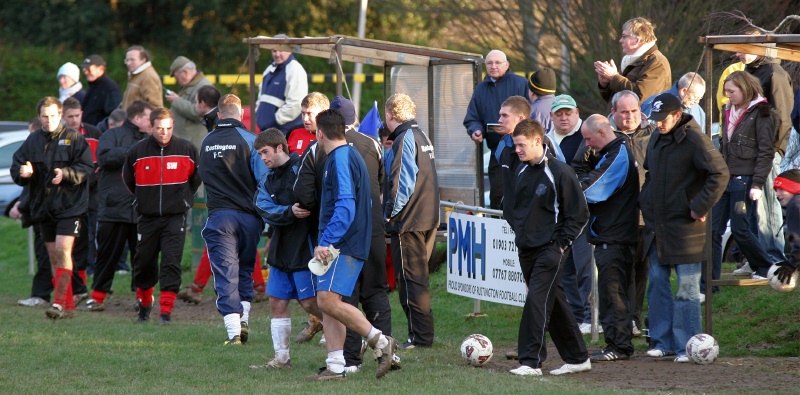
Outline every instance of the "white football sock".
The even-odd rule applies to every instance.
[[[251,307],[251,303],[249,302],[242,301],[241,303],[243,307],[243,312],[241,316],[241,321],[247,323],[249,323],[249,314]]]
[[[340,373],[344,372],[345,363],[345,359],[343,355],[343,350],[337,350],[328,352],[328,356],[326,360],[326,367],[334,373]]]
[[[274,351],[277,359],[281,362],[286,362],[289,358],[289,349],[292,325],[291,324],[291,318],[273,318],[271,321],[271,331]]]
[[[237,313],[227,314],[223,317],[226,330],[228,335],[228,339],[232,339],[235,336],[239,336],[241,333],[240,315]]]

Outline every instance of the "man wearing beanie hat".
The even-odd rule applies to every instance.
[[[702,264],[706,257],[707,215],[725,191],[730,177],[725,161],[707,136],[703,134],[691,115],[683,113],[681,99],[669,93],[663,93],[655,98],[651,115],[660,133],[651,136],[643,166],[648,172],[639,197],[639,203],[644,221],[643,249],[650,258],[649,286],[647,294],[649,308],[648,317],[652,348],[646,354],[652,357],[677,356],[674,362],[690,362],[684,347],[690,338],[702,329],[700,317],[700,280]],[[674,297],[669,278],[674,267],[677,276],[678,292]]]
[[[88,82],[88,89],[85,96],[81,102],[83,110],[83,122],[93,125],[97,125],[101,130],[105,130],[98,125],[103,121],[119,106],[122,99],[122,94],[118,84],[106,75],[106,61],[99,55],[93,54],[85,58],[81,66]]]
[[[552,123],[550,115],[552,104],[556,90],[556,79],[555,72],[549,68],[543,68],[531,74],[528,80],[529,95],[532,110],[529,118],[539,121],[542,124],[546,132],[552,129]]]
[[[67,99],[74,96],[80,103],[87,93],[82,89],[82,85],[80,82],[80,72],[78,66],[71,62],[67,62],[58,69],[57,78],[60,86],[59,91],[59,99],[62,103]]]
[[[500,167],[495,153],[502,136],[489,129],[487,124],[498,122],[501,104],[508,98],[512,96],[520,96],[527,97],[528,85],[526,79],[513,73],[509,68],[509,64],[506,56],[501,50],[491,50],[485,58],[486,78],[476,86],[469,104],[465,118],[463,123],[471,139],[480,145],[485,138],[490,152],[490,157],[488,167],[488,174],[490,185],[490,208],[495,209],[502,209],[501,203],[503,195],[503,185]]]
[[[356,112],[354,105],[351,101],[347,99],[342,96],[337,96],[331,103],[330,108],[338,110],[343,116],[348,130],[353,129],[357,122]]]
[[[175,77],[181,88],[177,93],[170,91],[165,95],[166,100],[172,103],[170,108],[174,118],[174,135],[189,140],[199,149],[203,139],[208,133],[206,128],[201,122],[201,116],[197,114],[195,107],[197,92],[201,87],[211,85],[211,83],[190,59],[179,55],[173,62],[170,68],[170,75]]]
[[[790,252],[787,256],[787,260],[775,264],[780,267],[774,273],[782,283],[789,284],[792,276],[797,268],[800,264],[800,196],[800,170],[793,169],[784,172],[777,176],[774,182],[774,188],[778,200],[785,209],[786,216],[785,223],[785,230],[788,234],[788,239],[790,246]]]

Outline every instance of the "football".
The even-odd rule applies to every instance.
[[[488,337],[480,334],[473,334],[465,338],[461,345],[461,354],[465,361],[471,365],[477,367],[479,367],[487,363],[491,358],[493,354],[493,347],[491,342]]]
[[[713,363],[717,359],[719,352],[719,346],[716,340],[710,335],[701,333],[693,336],[687,343],[686,348],[687,355],[694,363],[704,365]]]
[[[781,293],[787,293],[792,291],[796,288],[799,276],[800,278],[800,271],[795,270],[790,280],[789,284],[784,284],[774,275],[775,271],[780,267],[776,265],[772,265],[769,270],[767,276],[770,287],[774,290]]]

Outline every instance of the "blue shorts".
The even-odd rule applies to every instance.
[[[316,296],[316,280],[314,275],[308,270],[294,272],[288,273],[274,267],[270,267],[270,272],[267,283],[266,293],[272,297],[284,300],[289,300],[293,299],[302,300]]]
[[[364,262],[351,256],[343,255],[339,255],[339,257],[331,263],[331,268],[322,276],[317,276],[317,291],[326,291],[333,292],[346,297],[351,296],[363,266]]]

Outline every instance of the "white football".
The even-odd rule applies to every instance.
[[[686,348],[687,355],[694,363],[704,365],[713,363],[717,358],[719,354],[719,346],[716,340],[710,335],[702,333],[694,335],[687,343]]]
[[[800,271],[795,270],[790,280],[789,284],[784,284],[774,275],[775,271],[780,267],[776,265],[772,265],[769,270],[767,276],[769,284],[773,290],[782,293],[787,293],[792,291],[796,288],[799,276],[800,278]]]
[[[488,337],[480,334],[473,334],[465,338],[460,347],[462,356],[471,366],[479,367],[487,363],[491,358],[493,354],[493,346]]]

